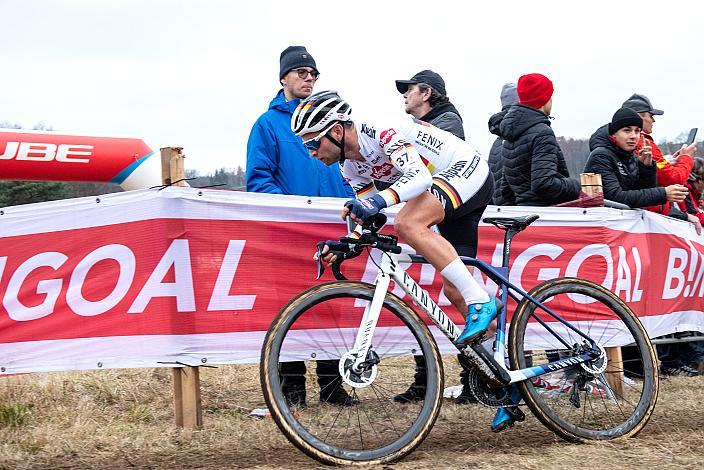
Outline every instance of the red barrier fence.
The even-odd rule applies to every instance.
[[[295,294],[315,283],[315,266],[311,258],[316,241],[341,237],[346,229],[339,217],[342,200],[269,195],[170,187],[164,191],[148,190],[5,208],[0,216],[0,372],[5,373],[121,367],[149,367],[185,364],[258,362],[261,339],[273,316]],[[690,224],[641,211],[625,211],[603,208],[500,208],[489,207],[485,216],[539,213],[542,218],[513,241],[511,280],[527,289],[545,279],[570,274],[594,280],[617,293],[637,312],[653,337],[685,330],[704,331],[704,238],[697,236]],[[479,257],[500,264],[502,232],[491,226],[481,226]],[[414,265],[408,269],[443,307],[449,303],[441,297],[439,276],[430,265]],[[347,277],[373,281],[373,266],[365,256],[346,264]],[[449,307],[448,312],[458,324],[462,319]],[[490,291],[497,287],[480,279]]]

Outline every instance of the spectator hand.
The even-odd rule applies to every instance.
[[[686,197],[688,193],[688,189],[684,186],[679,184],[668,185],[665,189],[666,193],[667,201],[672,202],[682,202]]]
[[[692,144],[688,146],[687,145],[683,145],[679,152],[682,154],[686,154],[693,158],[696,156],[696,151],[697,151],[695,142]]]
[[[652,147],[648,145],[644,145],[638,153],[638,158],[642,164],[648,166],[652,165]]]
[[[688,220],[689,221],[693,224],[697,235],[701,235],[702,231],[702,225],[699,219],[695,215],[691,214],[687,214]]]
[[[348,215],[355,223],[362,224],[372,217],[379,213],[380,210],[386,207],[386,202],[381,195],[377,194],[369,198],[361,200],[359,199],[354,199],[350,200],[345,203],[342,215],[343,221]]]

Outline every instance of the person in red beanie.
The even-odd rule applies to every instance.
[[[542,74],[533,73],[521,76],[517,83],[517,91],[519,102],[508,110],[499,127],[500,135],[504,138],[502,157],[504,176],[501,182],[501,195],[506,205],[518,205],[549,206],[577,199],[580,195],[581,186],[579,181],[570,177],[564,157],[551,128],[549,118],[552,108],[552,95],[554,90],[552,82]]]

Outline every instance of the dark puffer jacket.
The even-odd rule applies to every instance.
[[[608,124],[594,132],[589,141],[590,154],[583,172],[601,174],[604,194],[605,199],[625,204],[633,208],[638,208],[660,204],[664,204],[667,200],[665,188],[656,186],[656,165],[647,166],[642,164],[633,152],[627,152],[618,147],[612,140],[608,132]]]
[[[505,139],[503,143],[503,155],[504,173],[501,185],[501,195],[507,204],[546,206],[573,200],[579,197],[581,185],[577,180],[570,177],[562,152],[558,145],[548,117],[540,111],[527,106],[518,104],[510,108],[499,125],[500,135]]]
[[[489,131],[497,137],[492,146],[489,152],[488,162],[494,178],[495,185],[492,199],[493,205],[505,205],[509,204],[503,198],[501,194],[501,181],[503,177],[502,147],[503,141],[499,131],[499,126],[509,108],[508,106],[499,112],[491,116],[488,123]]]

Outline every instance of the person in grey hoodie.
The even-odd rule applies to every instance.
[[[492,201],[493,205],[507,205],[508,203],[502,198],[500,186],[503,175],[502,147],[504,138],[500,135],[499,127],[501,122],[511,106],[518,103],[518,95],[515,83],[506,83],[502,88],[500,98],[502,107],[501,111],[491,116],[488,123],[489,131],[493,134],[497,136],[490,150],[488,160],[491,171],[494,177],[495,185]]]
[[[396,88],[404,97],[406,113],[410,114],[415,118],[451,133],[464,141],[465,137],[462,120],[458,110],[448,99],[444,81],[440,75],[430,70],[423,70],[415,75],[409,80],[396,80]]]

